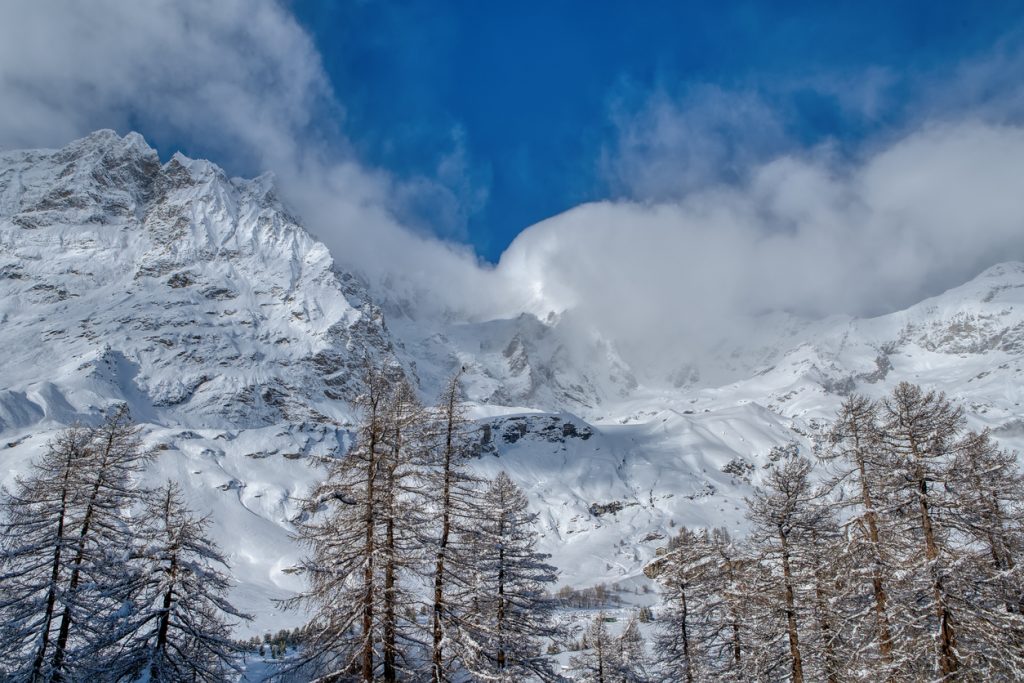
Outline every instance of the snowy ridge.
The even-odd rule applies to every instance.
[[[276,199],[271,178],[231,179],[213,164],[176,155],[164,163],[139,135],[99,131],[62,149],[0,153],[0,349],[0,480],[8,484],[43,448],[54,431],[77,420],[92,421],[110,402],[127,401],[159,453],[149,479],[180,481],[191,507],[214,517],[214,535],[232,562],[238,605],[258,616],[246,633],[297,625],[303,615],[277,613],[269,601],[297,589],[296,578],[285,572],[299,553],[288,536],[296,502],[322,474],[316,459],[347,447],[358,374],[366,357],[403,363],[429,401],[452,369],[464,365],[472,415],[481,423],[478,469],[489,476],[503,469],[525,488],[542,519],[543,547],[562,570],[562,585],[646,581],[641,569],[678,525],[743,527],[742,501],[783,448],[809,449],[808,435],[852,390],[879,397],[902,379],[944,389],[966,407],[972,426],[989,426],[1006,446],[1023,447],[1024,263],[993,266],[969,283],[899,312],[871,319],[833,318],[817,322],[770,315],[752,348],[732,350],[721,361],[736,380],[719,387],[700,382],[700,368],[686,368],[661,382],[640,382],[609,340],[575,322],[571,311],[547,321],[530,316],[481,322],[425,321],[397,313],[388,320],[355,277],[339,272],[325,246],[308,234]]]
[[[176,155],[164,165],[140,137],[101,131],[56,152],[11,153],[3,156],[0,186],[4,214],[0,222],[0,316],[13,353],[7,360],[0,414],[9,427],[21,425],[17,413],[42,414],[61,422],[89,414],[108,399],[128,398],[140,419],[200,426],[223,423],[252,426],[288,419],[338,420],[345,414],[324,415],[309,407],[309,402],[351,395],[350,370],[365,355],[388,354],[389,345],[381,316],[351,276],[336,274],[329,252],[290,219],[275,197],[269,177],[248,181],[227,178],[217,166]]]

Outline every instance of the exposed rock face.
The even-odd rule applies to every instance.
[[[229,424],[241,427],[287,420],[337,421],[346,415],[365,358],[392,357],[391,343],[380,312],[354,277],[337,271],[325,246],[306,233],[276,199],[270,178],[230,179],[216,165],[176,155],[164,165],[140,136],[101,131],[57,151],[12,152],[0,156],[0,339],[7,350],[3,385],[19,387],[45,414],[86,412],[109,399],[128,399],[140,417],[160,417],[186,424]],[[53,383],[50,401],[38,391],[40,383]],[[40,377],[43,368],[57,373]]]

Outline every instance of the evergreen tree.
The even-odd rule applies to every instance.
[[[554,601],[545,595],[545,588],[556,580],[556,569],[545,561],[549,556],[536,551],[537,535],[535,528],[536,514],[529,511],[525,493],[502,471],[487,487],[482,495],[479,525],[463,552],[469,554],[459,559],[461,565],[474,567],[473,581],[461,603],[469,608],[459,618],[459,651],[463,667],[472,677],[483,680],[518,681],[533,679],[554,680],[555,676],[544,654],[541,639],[558,637],[559,633],[552,619]]]
[[[226,568],[228,564],[206,532],[211,522],[208,517],[198,518],[186,507],[176,484],[170,482],[155,492],[141,515],[145,525],[141,532],[140,577],[130,632],[122,644],[111,678],[126,681],[143,680],[155,682],[224,681],[241,671],[238,659],[242,649],[232,641],[230,617],[245,619],[252,618],[236,610],[224,597],[230,586],[230,578],[219,566]]]

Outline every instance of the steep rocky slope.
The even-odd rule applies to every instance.
[[[164,164],[139,136],[100,131],[59,151],[12,152],[0,155],[0,313],[6,352],[0,401],[0,427],[19,427],[45,416],[61,423],[89,414],[109,399],[129,398],[139,418],[195,426],[215,424],[254,426],[286,420],[327,422],[343,419],[345,409],[330,410],[331,400],[340,407],[354,389],[352,378],[363,358],[389,355],[390,343],[381,315],[352,276],[338,273],[326,248],[298,226],[278,202],[268,176],[249,181],[228,178],[215,165],[177,155]]]

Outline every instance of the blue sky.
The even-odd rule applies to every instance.
[[[344,114],[339,124],[363,162],[405,176],[438,177],[458,199],[459,211],[442,212],[428,201],[407,208],[406,221],[450,239],[468,241],[480,256],[493,262],[522,228],[595,198],[672,194],[671,178],[661,178],[659,189],[639,188],[607,159],[622,155],[623,120],[643,125],[642,114],[656,93],[682,116],[695,109],[703,119],[686,128],[693,135],[719,138],[699,177],[676,188],[685,193],[694,183],[729,180],[739,167],[791,150],[830,143],[842,153],[855,155],[864,146],[955,105],[935,93],[956,66],[1018,40],[1024,10],[1018,2],[780,2],[764,3],[604,2],[324,2],[296,0],[288,5],[313,38]],[[701,95],[716,92],[727,109],[736,97],[771,117],[772,125],[741,119],[715,124],[716,110],[702,111]],[[687,163],[691,149],[682,151],[674,170]]]

